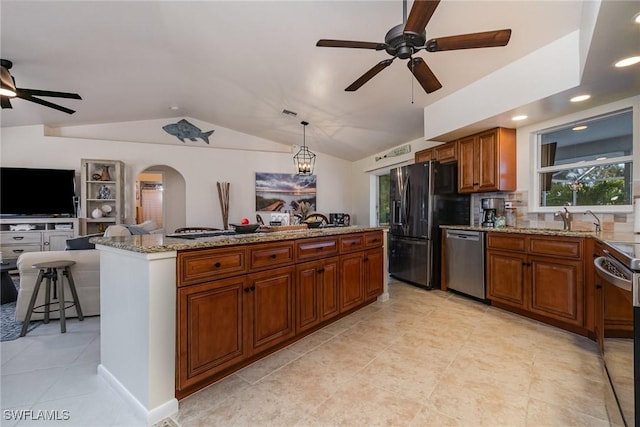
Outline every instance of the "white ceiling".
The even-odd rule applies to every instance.
[[[354,161],[424,136],[424,108],[547,44],[581,28],[584,1],[505,0],[483,1],[442,0],[427,28],[427,38],[507,28],[512,28],[511,40],[507,47],[430,53],[419,52],[444,86],[428,96],[414,80],[404,61],[398,60],[356,92],[344,92],[344,88],[387,55],[384,51],[315,47],[319,38],[382,42],[387,31],[402,21],[402,1],[55,1],[1,0],[0,57],[14,61],[12,72],[18,87],[80,93],[82,101],[49,99],[78,111],[69,115],[18,99],[12,101],[14,108],[2,110],[2,126],[44,124],[55,127],[180,117],[189,117],[285,144],[301,144],[302,120],[309,121],[306,140],[311,150]],[[640,75],[637,65],[626,70],[612,70],[611,63],[620,57],[640,53],[640,25],[633,25],[632,16],[640,11],[640,2],[607,0],[602,3],[583,77],[584,89],[594,94],[589,107],[640,94]],[[567,106],[565,93],[520,108],[530,110],[528,124],[586,107]],[[501,114],[439,136],[444,141],[473,129],[500,126],[514,127],[509,110]],[[283,115],[283,108],[297,112],[297,118]]]

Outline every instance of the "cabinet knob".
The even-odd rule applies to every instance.
[[[602,289],[602,285],[598,284],[595,285],[596,289]]]
[[[323,273],[325,271],[324,268],[321,268],[316,271],[319,273]]]
[[[219,268],[221,267],[221,263],[220,262],[216,262],[214,265],[215,268]]]
[[[46,246],[50,245],[50,242],[46,241],[42,244]]]
[[[276,253],[272,254],[269,256],[273,259],[274,259],[278,256],[275,254]]]
[[[24,236],[13,236],[13,238],[12,236],[13,240],[23,240],[24,238]]]
[[[251,291],[251,288],[250,287],[246,287],[245,289],[244,287],[244,292],[247,293]]]

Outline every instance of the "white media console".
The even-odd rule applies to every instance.
[[[17,259],[21,253],[30,252],[64,250],[66,246],[66,240],[78,236],[79,223],[77,218],[36,218],[28,217],[0,218],[0,244],[2,259],[6,260]]]

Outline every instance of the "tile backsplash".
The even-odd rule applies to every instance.
[[[504,192],[473,194],[471,199],[472,207],[472,225],[480,225],[481,221],[481,199],[486,198],[495,197],[504,198],[505,202],[511,201],[516,214],[516,227],[552,228],[563,229],[563,223],[560,217],[555,217],[553,213],[528,213],[528,191],[516,191],[514,192]],[[633,233],[634,213],[596,213],[601,222],[602,230],[614,232]],[[585,215],[581,213],[573,213],[572,230],[594,230],[594,219],[589,215]],[[640,197],[640,181],[634,183],[633,190],[634,198]]]

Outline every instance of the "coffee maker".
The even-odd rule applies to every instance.
[[[496,218],[500,216],[504,216],[504,198],[481,198],[482,216],[482,221],[481,226],[486,227],[494,227],[495,225]]]

